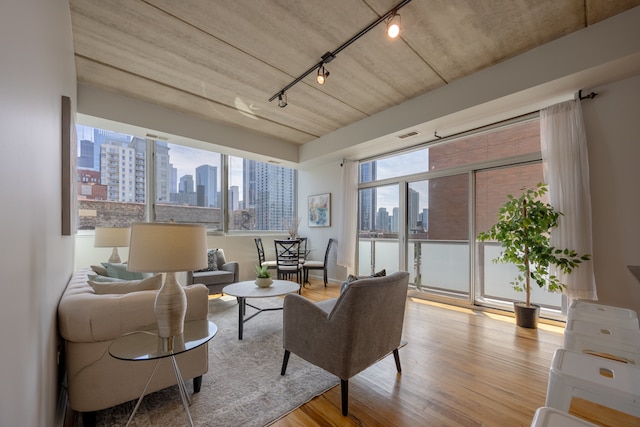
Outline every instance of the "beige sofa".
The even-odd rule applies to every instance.
[[[87,423],[95,422],[95,412],[139,397],[155,366],[156,361],[121,361],[110,356],[108,350],[110,344],[123,334],[155,324],[154,303],[156,291],[149,290],[120,294],[96,294],[88,282],[88,274],[95,274],[88,268],[75,273],[71,279],[60,301],[58,309],[58,330],[64,340],[69,404],[73,410],[81,412]],[[208,371],[208,347],[206,344],[191,351],[178,355],[177,360],[184,379],[194,379],[194,391],[199,391],[202,375]],[[208,319],[208,289],[202,285],[185,286],[188,306],[186,320]],[[176,384],[175,374],[170,363],[163,361],[148,388],[148,393],[162,389]]]

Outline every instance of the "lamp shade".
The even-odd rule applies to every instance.
[[[94,247],[127,247],[129,244],[131,227],[95,227],[95,234]]]
[[[127,270],[135,272],[149,272],[153,273],[190,271],[204,268],[208,266],[207,257],[206,228],[204,224],[151,223],[133,223],[131,229],[131,236],[129,246],[129,257]]]

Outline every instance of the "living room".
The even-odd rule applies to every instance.
[[[1,127],[4,136],[2,170],[6,184],[1,188],[5,205],[4,248],[5,296],[1,303],[3,337],[13,351],[7,353],[2,368],[3,383],[0,419],[2,425],[54,425],[58,385],[56,312],[58,301],[84,248],[79,237],[60,234],[60,95],[70,96],[75,111],[115,122],[130,117],[145,117],[144,127],[197,140],[195,133],[214,133],[211,125],[143,102],[115,97],[111,94],[77,84],[68,2],[62,1],[11,2],[10,13],[2,13],[2,104]],[[636,184],[640,180],[638,135],[640,131],[640,35],[638,6],[611,19],[479,73],[305,145],[293,154],[283,148],[280,156],[298,167],[298,210],[305,212],[307,195],[330,192],[336,201],[342,193],[340,160],[359,144],[375,153],[383,153],[386,143],[375,138],[411,127],[418,120],[452,123],[447,129],[456,131],[459,122],[489,122],[537,109],[572,98],[579,88],[598,92],[597,98],[583,102],[589,149],[593,215],[594,265],[600,303],[640,309],[640,287],[626,267],[639,264],[640,206]],[[211,236],[210,247],[223,247],[241,261],[245,279],[256,259],[251,236]],[[338,237],[336,227],[322,229],[305,227],[303,222],[300,232],[316,242]],[[331,278],[336,282],[346,278],[347,270],[335,269]],[[343,147],[338,157],[327,157],[337,146]],[[497,100],[510,101],[497,109]],[[452,119],[457,111],[467,117]]]

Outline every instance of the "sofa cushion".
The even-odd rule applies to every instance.
[[[120,264],[104,262],[100,263],[105,267],[107,272],[107,276],[121,279],[126,280],[140,280],[151,276],[152,274],[148,273],[132,272],[127,270],[127,264],[122,263],[118,263]]]
[[[206,268],[199,270],[196,271],[198,272],[218,271],[218,258],[219,250],[217,249],[209,249],[207,253],[208,266]]]
[[[158,274],[145,279],[129,281],[119,280],[110,282],[89,280],[89,283],[96,294],[123,294],[140,291],[149,290],[158,290],[162,285],[162,274]]]
[[[100,265],[91,265],[91,269],[97,274],[102,276],[106,276],[108,275],[107,270],[104,266]]]
[[[234,277],[234,273],[228,271],[218,270],[216,271],[194,272],[193,275],[193,283],[200,283],[206,285],[228,284],[233,283]]]
[[[359,276],[353,275],[348,275],[347,279],[341,286],[340,293],[343,293],[345,289],[349,286],[350,283],[356,280],[364,279],[365,278],[382,277],[386,276],[386,269],[384,269],[378,272],[377,272],[372,275],[363,275]]]

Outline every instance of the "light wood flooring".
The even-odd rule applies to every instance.
[[[407,304],[403,337],[409,343],[400,350],[402,374],[398,374],[392,356],[388,357],[349,380],[349,416],[343,417],[341,413],[340,386],[334,387],[273,424],[278,427],[309,426],[530,426],[535,410],[544,405],[550,363],[555,350],[563,344],[563,327],[542,324],[535,330],[517,327],[512,317],[471,310],[409,297]],[[640,425],[640,420],[582,401],[573,400],[571,412],[603,426],[625,426]],[[302,292],[303,296],[316,301],[338,296],[340,285],[330,284],[326,289],[321,282],[312,279],[312,284],[305,287]]]

